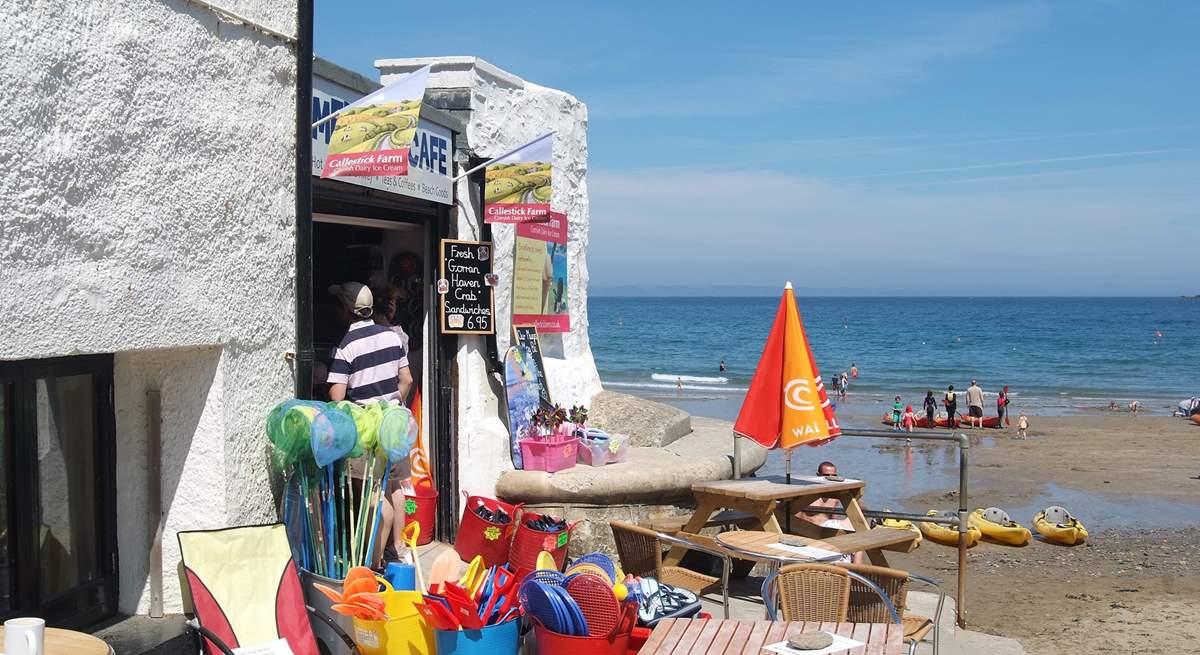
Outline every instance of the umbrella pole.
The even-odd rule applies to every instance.
[[[792,449],[787,449],[785,457],[785,478],[786,484],[791,484],[792,478]],[[790,521],[792,514],[790,501],[788,501],[785,519],[785,532],[790,533]]]
[[[734,435],[733,456],[733,465],[734,469],[732,479],[740,479],[742,470],[741,463],[741,436],[735,433]]]

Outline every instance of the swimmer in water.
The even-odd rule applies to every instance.
[[[856,364],[852,363],[850,370],[850,375],[852,379],[858,379],[858,370]]]
[[[681,377],[677,377],[677,392],[681,393],[683,389],[683,385]]]
[[[726,365],[723,359],[721,359],[719,365],[719,371],[721,372],[725,372],[726,370]]]

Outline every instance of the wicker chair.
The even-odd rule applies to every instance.
[[[783,567],[764,584],[765,593],[771,597],[763,597],[769,613],[774,621],[775,599],[776,592],[779,600],[778,607],[784,621],[842,622],[846,621],[851,585],[851,578],[845,569],[824,564],[794,564]]]
[[[933,653],[937,655],[939,648],[939,633],[938,624],[946,595],[935,581],[897,569],[861,564],[843,564],[846,569],[870,581],[884,592],[900,617],[905,639],[909,644],[909,652],[914,653],[918,643],[932,632]],[[847,618],[851,622],[878,623],[891,621],[888,608],[877,593],[855,579],[851,584]],[[934,619],[906,612],[907,591],[910,580],[932,585],[940,595]]]
[[[621,521],[611,521],[610,525],[623,572],[637,576],[652,576],[660,582],[701,594],[707,593],[719,585],[722,595],[724,618],[729,619],[729,580],[731,561],[729,554],[682,537],[660,533],[650,529]],[[665,566],[662,560],[664,548],[663,543],[705,553],[719,558],[722,563],[722,576],[718,578],[700,573],[678,566]]]

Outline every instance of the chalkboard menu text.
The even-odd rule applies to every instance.
[[[438,292],[441,296],[440,324],[442,333],[469,334],[494,334],[494,279],[491,275],[492,257],[492,244],[488,242],[441,240],[441,262]]]

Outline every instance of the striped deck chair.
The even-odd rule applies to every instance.
[[[358,652],[353,642],[333,620],[305,604],[297,567],[292,557],[284,525],[276,524],[177,533],[185,577],[195,612],[195,619],[190,623],[198,646],[210,655],[231,655],[234,648],[257,646],[284,639],[293,655],[320,655],[310,622],[310,615],[333,627],[352,653]]]

